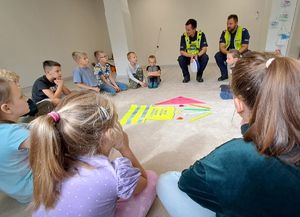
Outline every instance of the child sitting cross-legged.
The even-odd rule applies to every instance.
[[[100,91],[100,85],[95,76],[93,72],[89,67],[89,60],[87,54],[83,52],[78,52],[76,51],[72,53],[72,57],[78,66],[73,71],[73,81],[78,87],[82,89],[89,90],[99,93]]]
[[[95,51],[95,53],[94,53],[98,63],[95,65],[94,70],[94,74],[99,82],[100,84],[101,90],[102,90],[111,94],[114,95],[118,92],[127,90],[128,88],[126,84],[119,82],[115,81],[115,79],[112,73],[110,64],[108,62],[108,55],[102,51]]]

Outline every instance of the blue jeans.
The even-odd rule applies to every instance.
[[[227,59],[227,55],[220,52],[217,52],[215,55],[215,59],[218,66],[221,72],[221,77],[225,79],[229,78],[228,77],[228,72],[226,60]]]
[[[157,194],[160,200],[167,211],[171,217],[186,217],[184,216],[193,217],[215,217],[216,213],[210,210],[203,207],[194,201],[185,193],[181,191],[178,187],[178,183],[181,173],[172,171],[161,175],[158,181],[156,191],[157,189]]]
[[[179,67],[180,65],[183,75],[183,77],[188,80],[190,79],[190,74],[188,70],[188,65],[190,64],[191,58],[190,58],[182,55],[178,57]],[[209,58],[207,54],[203,54],[202,56],[198,56],[198,60],[200,67],[197,73],[197,78],[202,78],[203,74],[203,72],[205,69],[207,65]]]
[[[115,89],[110,85],[106,84],[102,84],[100,89],[105,92],[107,92],[111,94],[111,95],[115,95],[117,93]],[[128,86],[125,84],[120,82],[116,82],[117,86],[119,87],[121,91],[124,91],[128,89]]]

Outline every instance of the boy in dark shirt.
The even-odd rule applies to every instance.
[[[54,105],[57,105],[60,101],[63,94],[68,95],[71,91],[64,85],[64,81],[62,79],[61,69],[61,65],[57,62],[51,60],[47,60],[43,62],[43,68],[45,73],[46,74],[36,80],[32,88],[32,98],[35,103],[36,103],[49,98]]]

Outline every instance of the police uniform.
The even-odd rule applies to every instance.
[[[224,30],[221,35],[219,43],[224,43],[227,50],[234,49],[239,50],[242,46],[244,44],[249,44],[250,35],[247,29],[240,26],[238,26],[237,30],[231,34],[228,30]],[[227,57],[226,55],[219,51],[215,55],[215,59],[218,66],[221,72],[221,80],[223,80],[228,78],[228,73],[226,61]]]
[[[181,36],[180,49],[180,51],[184,51],[190,54],[197,55],[203,47],[208,47],[207,43],[206,38],[204,33],[200,31],[196,31],[194,37],[189,36],[185,33]],[[182,55],[178,57],[178,61],[181,68],[183,74],[184,80],[189,81],[190,79],[190,75],[188,69],[188,65],[190,64],[191,58]],[[208,62],[208,56],[206,53],[201,56],[198,56],[198,61],[200,66],[197,73],[197,79],[198,81],[202,80],[203,71],[204,71]]]

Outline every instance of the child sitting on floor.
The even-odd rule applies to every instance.
[[[128,137],[118,122],[118,116],[114,106],[109,98],[93,92],[82,91],[73,93],[64,98],[54,111],[45,116],[41,116],[33,121],[31,125],[31,139],[30,162],[33,173],[34,186],[33,203],[35,210],[33,217],[51,216],[62,217],[69,216],[96,217],[130,216],[141,217],[146,215],[156,196],[155,188],[157,176],[153,171],[145,171],[129,147]],[[112,149],[119,151],[122,156],[112,161],[108,157]]]
[[[151,88],[157,88],[160,83],[161,79],[160,80],[161,71],[160,66],[156,65],[156,57],[154,55],[150,55],[148,58],[148,61],[149,65],[146,69],[148,78],[148,87]]]
[[[100,86],[102,90],[111,94],[114,95],[118,92],[127,90],[128,88],[126,84],[119,82],[115,81],[115,79],[112,73],[110,64],[108,62],[108,55],[102,51],[97,51],[94,53],[98,63],[94,66],[94,74],[100,84]]]
[[[29,108],[26,99],[22,94],[20,89],[16,83],[0,77],[0,132],[1,136],[0,151],[0,191],[15,199],[21,203],[27,203],[31,202],[33,186],[32,181],[32,175],[28,159],[29,137],[29,131],[25,127],[25,125],[16,123],[21,116],[29,112]]]
[[[98,93],[100,92],[100,85],[97,80],[93,72],[89,67],[89,60],[86,53],[82,52],[72,52],[72,57],[74,60],[78,65],[78,67],[73,70],[73,81],[76,85],[82,89],[91,90]]]
[[[141,68],[137,62],[137,57],[136,53],[131,51],[132,52],[128,52],[127,56],[129,63],[128,67],[127,68],[127,72],[129,79],[129,87],[135,89],[139,87],[147,87],[147,85],[145,82],[143,73],[143,69]]]
[[[45,99],[50,99],[53,104],[53,105],[57,105],[60,101],[63,95],[67,95],[71,92],[64,84],[64,80],[62,79],[61,66],[59,63],[51,60],[47,60],[43,62],[43,67],[45,74],[37,79],[34,83],[32,89],[32,98],[35,103],[37,103]]]

